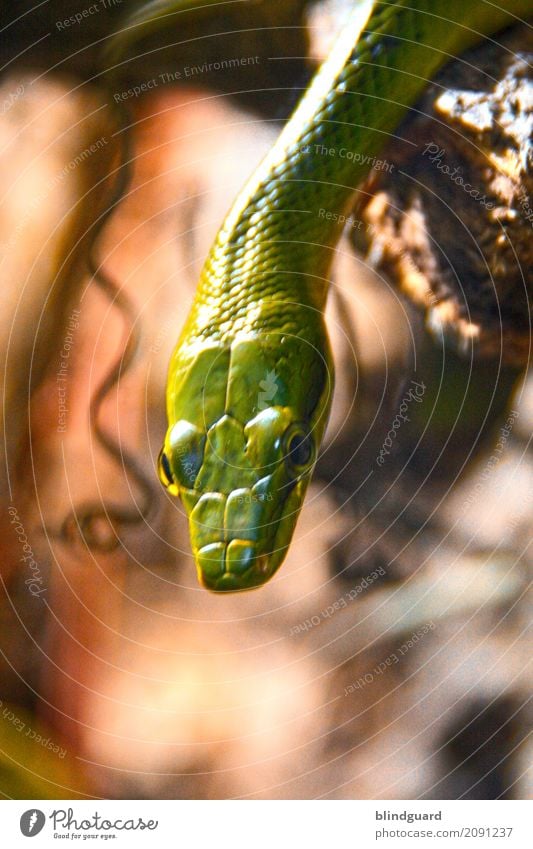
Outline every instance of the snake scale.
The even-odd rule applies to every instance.
[[[277,571],[286,554],[318,454],[331,403],[334,373],[324,316],[330,265],[345,215],[377,155],[438,70],[447,61],[531,11],[531,0],[500,2],[453,0],[401,0],[386,2],[355,1],[353,13],[270,152],[239,194],[221,227],[205,263],[192,307],[171,359],[167,388],[168,428],[159,460],[159,477],[170,493],[180,497],[189,517],[191,543],[201,584],[212,591],[237,591],[263,585]],[[113,38],[112,49],[117,62],[145,32],[176,23],[178,14],[195,7],[191,2],[159,0],[140,7]]]

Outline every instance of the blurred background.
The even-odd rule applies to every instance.
[[[2,10],[0,102],[0,222],[3,455],[1,478],[0,791],[5,798],[230,798],[485,799],[530,797],[530,609],[533,383],[528,374],[530,352],[532,43],[524,27],[445,70],[390,144],[359,194],[344,237],[335,252],[328,320],[338,372],[334,408],[322,454],[285,565],[272,581],[259,591],[218,597],[198,587],[183,508],[159,487],[154,468],[165,430],[164,395],[168,360],[189,308],[204,258],[231,200],[273,142],[352,4],[345,2],[237,2],[186,14],[136,45],[133,58],[111,74],[101,57],[106,38],[136,4],[51,2]],[[89,405],[127,343],[136,354],[98,407],[98,425],[119,447],[119,461],[98,438]],[[128,137],[131,180],[117,208],[104,220],[120,172],[124,137]],[[458,167],[480,194],[468,197],[437,165]],[[91,256],[117,288],[104,291],[89,271]],[[84,515],[102,511],[91,538],[84,533]],[[126,131],[116,104],[129,110]]]

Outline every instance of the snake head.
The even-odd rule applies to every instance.
[[[235,591],[260,586],[270,579],[284,560],[318,453],[330,406],[332,387],[332,371],[327,340],[323,339],[321,348],[296,337],[277,336],[273,339],[268,336],[234,341],[230,344],[204,347],[194,356],[179,353],[180,369],[176,374],[175,391],[169,399],[169,427],[159,459],[159,477],[170,493],[181,498],[189,517],[191,543],[200,582],[212,591]]]

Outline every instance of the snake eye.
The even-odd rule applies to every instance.
[[[312,455],[312,446],[310,436],[301,436],[297,434],[292,437],[292,438],[289,444],[289,455],[291,463],[296,466],[304,466],[308,464]]]
[[[172,472],[169,461],[164,449],[162,449],[159,455],[158,462],[158,471],[160,479],[164,486],[168,488],[170,486],[174,483]]]
[[[285,447],[286,461],[290,468],[298,474],[302,474],[311,465],[314,460],[315,454],[315,445],[312,436],[304,429],[300,426],[293,426],[287,433],[285,439]]]

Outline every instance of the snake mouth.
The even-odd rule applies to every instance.
[[[192,549],[194,550],[199,581],[207,589],[217,592],[225,591],[232,592],[261,586],[269,580],[282,562],[292,531],[293,522],[289,520],[290,532],[286,530],[285,513],[294,487],[285,487],[285,491],[276,490],[276,498],[269,497],[268,485],[272,483],[272,478],[264,478],[252,489],[235,490],[228,495],[211,492],[189,501],[189,513]]]
[[[272,572],[272,567],[269,556],[258,552],[256,546],[248,540],[234,539],[229,542],[218,542],[209,544],[196,551],[196,559],[199,581],[207,589],[218,592],[233,592],[262,585],[270,576]]]
[[[309,473],[287,482],[281,465],[274,474],[259,479],[254,486],[232,490],[228,493],[208,492],[180,488],[180,495],[189,517],[191,545],[195,558],[199,582],[204,588],[216,592],[235,592],[259,587],[269,581],[282,563],[289,547],[310,477]]]

